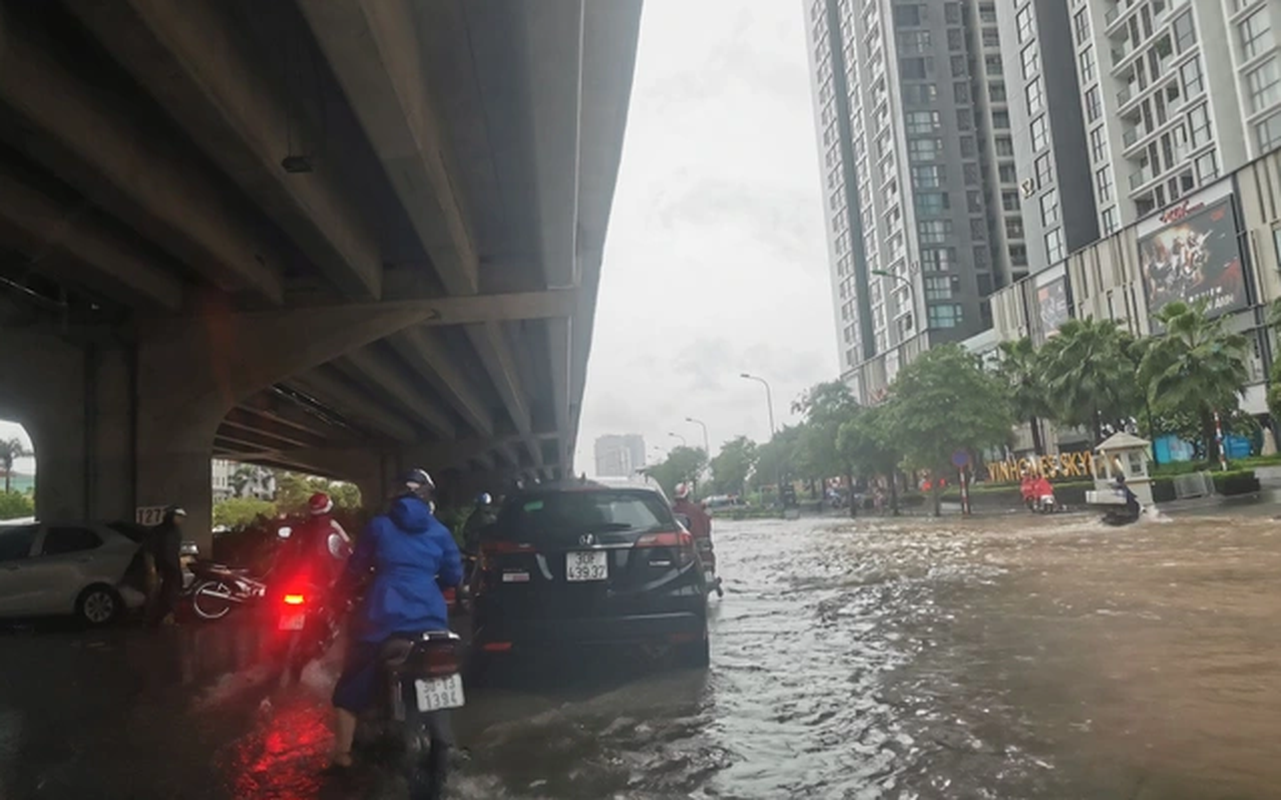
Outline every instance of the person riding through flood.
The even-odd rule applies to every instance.
[[[400,479],[400,493],[386,514],[373,518],[358,541],[338,587],[341,592],[352,592],[372,574],[372,582],[352,621],[345,664],[332,696],[336,714],[336,738],[332,758],[333,767],[344,768],[352,764],[351,749],[357,723],[357,715],[375,704],[380,670],[379,656],[383,643],[392,638],[414,638],[426,631],[449,629],[448,611],[442,589],[460,586],[463,576],[460,553],[450,531],[433,516],[431,502],[435,487],[431,477],[422,469],[412,469]],[[432,731],[432,741],[448,742],[452,739],[448,730]]]

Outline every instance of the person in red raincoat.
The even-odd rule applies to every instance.
[[[675,499],[672,505],[673,511],[688,518],[690,527],[690,532],[695,541],[695,546],[705,569],[709,576],[715,573],[715,560],[711,532],[711,518],[700,504],[693,502],[690,496],[691,488],[686,482],[676,485]]]

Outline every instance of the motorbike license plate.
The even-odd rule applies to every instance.
[[[307,614],[303,613],[298,614],[285,614],[280,617],[278,625],[278,630],[288,630],[293,631],[302,630],[305,626]]]
[[[602,581],[608,578],[608,553],[604,551],[579,551],[567,553],[566,580],[572,582]]]
[[[462,679],[461,675],[456,674],[444,678],[430,679],[419,679],[415,681],[415,686],[418,709],[423,712],[429,712],[462,707],[464,703],[464,696]]]

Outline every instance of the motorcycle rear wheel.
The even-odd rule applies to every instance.
[[[429,731],[425,716],[414,714],[403,726],[405,768],[410,800],[442,800],[448,771],[448,746],[441,742],[434,741]]]
[[[231,587],[222,581],[212,580],[205,580],[198,584],[192,592],[192,605],[196,615],[202,619],[210,621],[221,619],[229,613],[233,603],[224,597],[232,593]]]

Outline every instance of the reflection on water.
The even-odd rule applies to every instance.
[[[1281,541],[1271,520],[1247,517],[1193,518],[1112,530],[1084,517],[1015,516],[996,519],[761,522],[718,525],[718,554],[727,596],[713,603],[713,666],[707,673],[656,671],[629,653],[565,654],[556,662],[520,663],[495,687],[468,687],[468,707],[455,721],[464,756],[454,787],[455,798],[859,798],[1114,798],[1118,800],[1274,798],[1281,794],[1281,642],[1274,622],[1281,614]],[[278,692],[262,659],[271,628],[240,614],[237,621],[150,636],[19,635],[4,638],[6,664],[0,679],[0,797],[259,798],[400,797],[404,786],[385,765],[344,784],[318,775],[330,746],[327,695],[338,668],[333,659],[309,668],[302,687]]]

